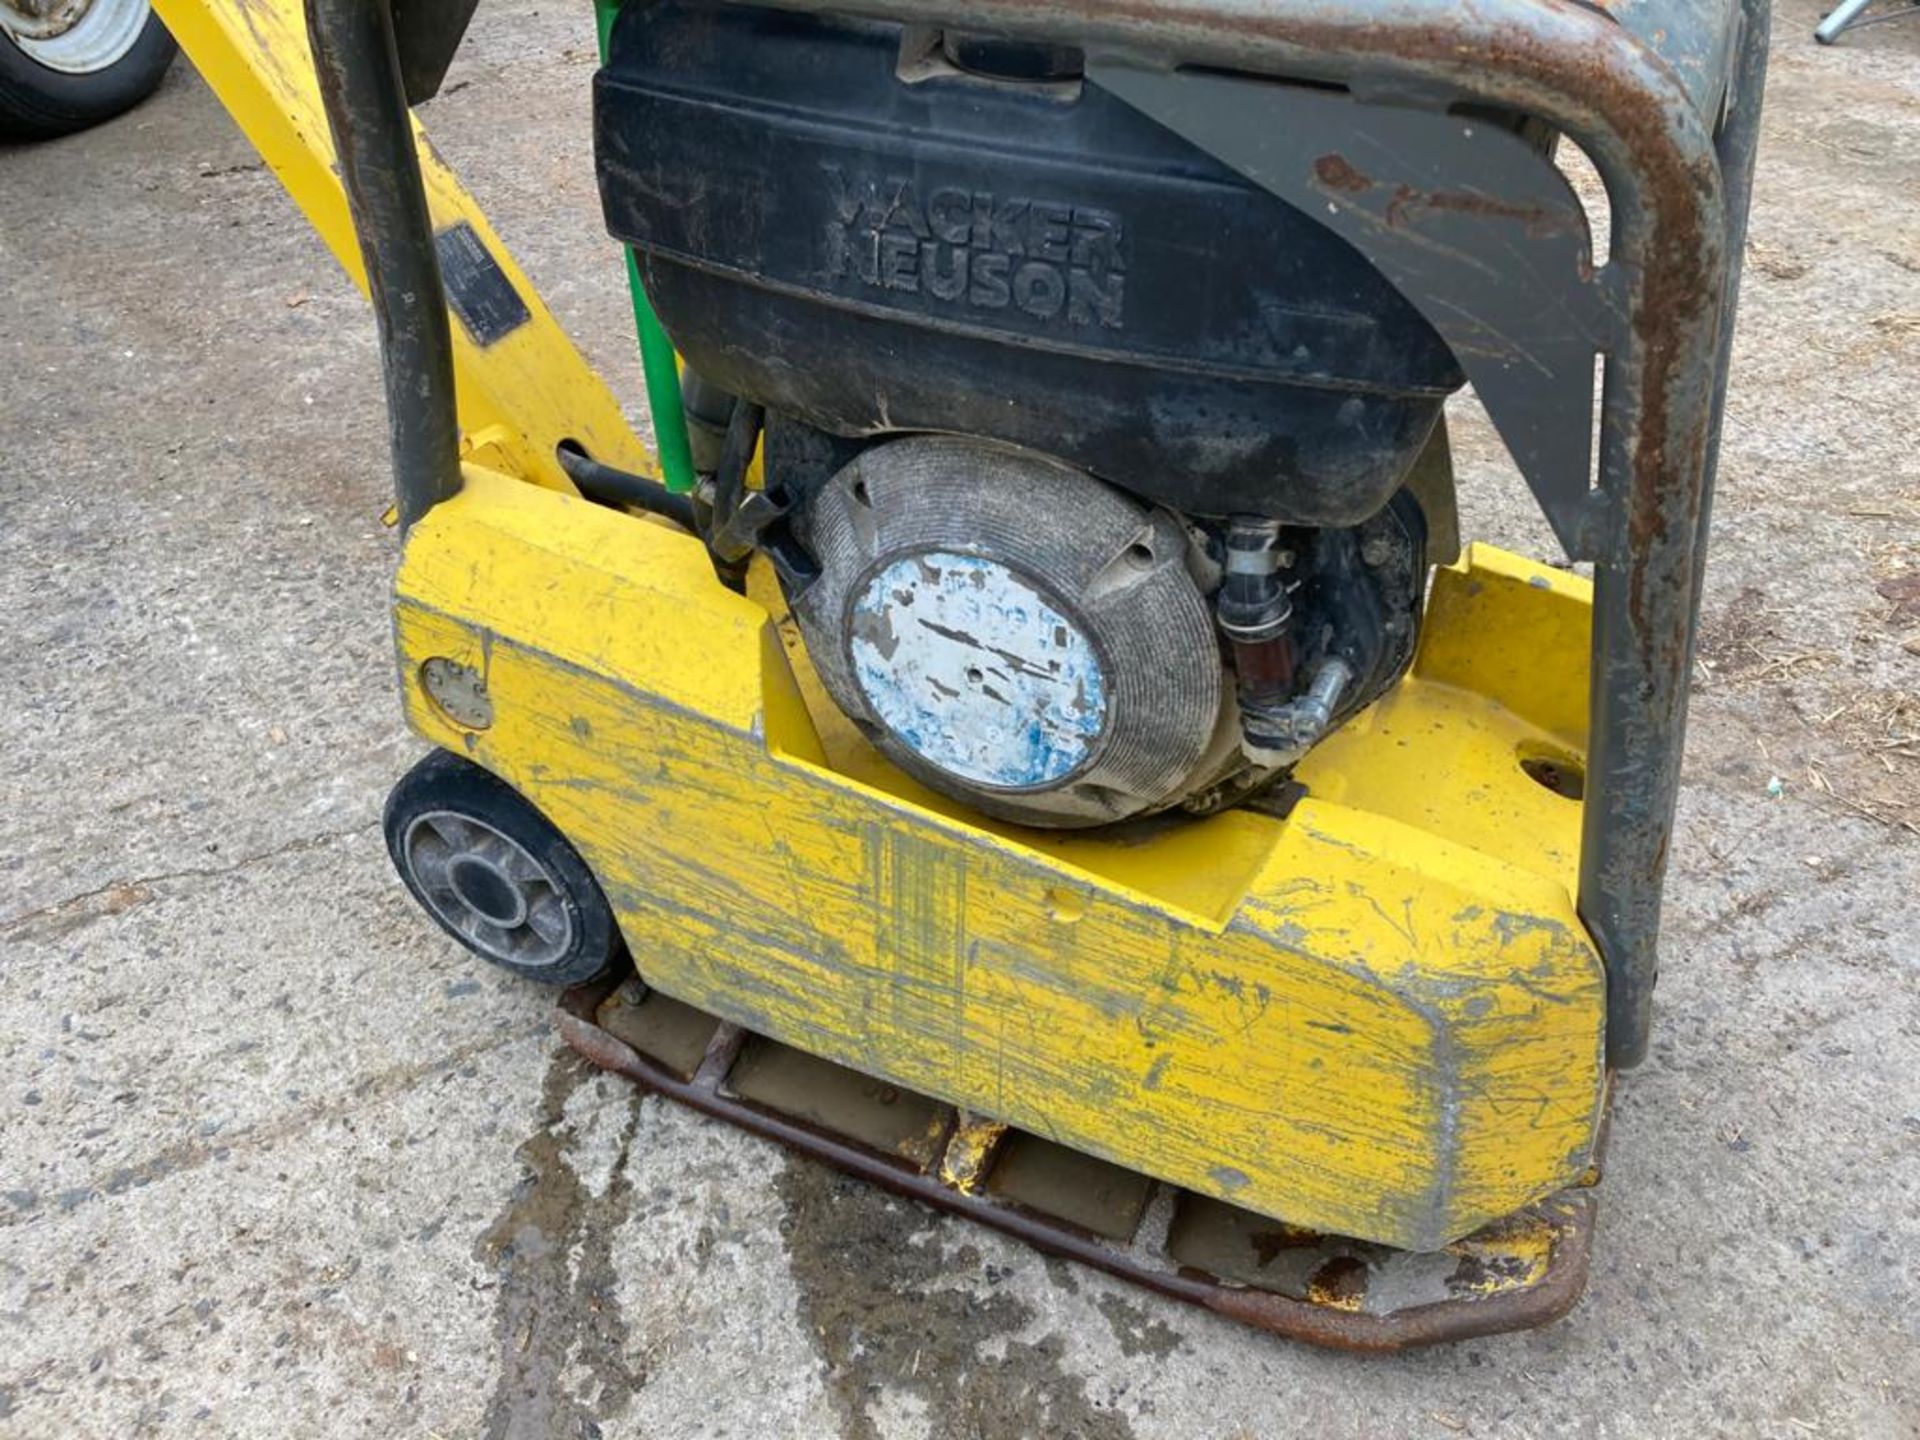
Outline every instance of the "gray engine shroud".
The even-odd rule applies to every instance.
[[[866,450],[830,480],[806,508],[803,537],[822,572],[793,604],[813,662],[831,696],[888,758],[922,782],[998,818],[1036,826],[1074,827],[1104,824],[1175,805],[1216,775],[1236,754],[1237,722],[1210,610],[1188,570],[1188,538],[1181,521],[1072,468],[1009,446],[958,437],[912,437]]]

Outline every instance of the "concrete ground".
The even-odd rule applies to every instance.
[[[139,112],[86,137],[0,152],[0,555],[0,748],[8,781],[0,828],[0,1436],[829,1436],[869,1437],[1920,1436],[1920,423],[1920,22],[1813,47],[1814,0],[1782,4],[1672,885],[1655,1052],[1621,1087],[1590,1295],[1555,1328],[1382,1361],[1342,1358],[1276,1342],[894,1201],[584,1071],[550,1037],[547,995],[483,971],[419,918],[389,873],[376,823],[385,788],[416,752],[395,707],[384,599],[393,556],[374,337],[365,309],[201,83],[184,65]],[[429,122],[566,319],[626,395],[639,395],[615,253],[600,235],[584,141],[591,33],[583,10],[490,3]],[[1469,522],[1512,542],[1544,544],[1510,475],[1465,413]]]

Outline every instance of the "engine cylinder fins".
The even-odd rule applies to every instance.
[[[1098,826],[1165,808],[1186,798],[1215,749],[1226,685],[1208,607],[1188,572],[1186,531],[1173,515],[1140,504],[1095,478],[1027,451],[975,439],[920,435],[863,451],[816,494],[801,524],[822,573],[793,603],[811,658],[828,692],[890,760],[924,783],[999,819],[1055,828]]]

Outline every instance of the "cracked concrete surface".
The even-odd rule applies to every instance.
[[[823,1173],[580,1068],[549,1037],[546,996],[473,965],[416,914],[388,873],[376,823],[385,788],[417,751],[400,727],[387,664],[384,430],[366,310],[197,79],[181,67],[151,104],[93,135],[0,153],[0,392],[1,749],[9,782],[0,815],[0,1436],[708,1436],[1013,1437],[1920,1436],[1920,745],[1920,420],[1920,24],[1869,29],[1831,52],[1811,45],[1814,4],[1781,8],[1652,1056],[1621,1088],[1589,1297],[1556,1328],[1380,1362],[1322,1355],[1253,1335]],[[640,395],[615,253],[601,237],[584,144],[591,33],[584,11],[490,3],[429,120],[564,319],[625,396]],[[1461,412],[1468,526],[1537,550],[1548,541],[1466,407]]]

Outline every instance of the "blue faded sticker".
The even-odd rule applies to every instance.
[[[876,573],[853,607],[851,649],[855,675],[876,717],[904,743],[933,765],[971,783],[1024,790],[1062,780],[1083,765],[1103,727],[1106,703],[1103,673],[1088,639],[1014,570],[986,559],[944,552],[928,552],[898,560]]]

